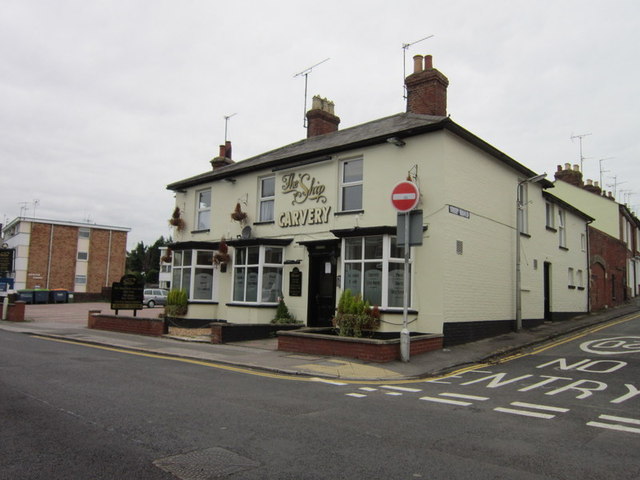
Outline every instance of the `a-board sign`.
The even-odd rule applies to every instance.
[[[111,309],[115,310],[126,309],[130,309],[135,310],[143,308],[144,286],[142,282],[134,275],[127,274],[123,276],[119,282],[112,282],[111,305]]]
[[[289,274],[289,296],[296,296],[298,297],[302,295],[302,272],[295,266]]]

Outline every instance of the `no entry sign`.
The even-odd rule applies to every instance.
[[[407,212],[415,208],[418,204],[420,196],[417,186],[413,182],[407,181],[402,181],[395,186],[392,191],[391,200],[394,207],[400,212]]]

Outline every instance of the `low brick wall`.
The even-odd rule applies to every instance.
[[[25,307],[26,303],[22,301],[17,301],[14,303],[8,305],[7,314],[7,321],[16,322],[25,322]]]
[[[384,363],[401,359],[400,346],[400,339],[382,340],[363,338],[344,337],[311,333],[307,331],[294,332],[278,332],[278,350],[291,352],[345,357],[380,363]],[[413,356],[430,351],[442,349],[443,336],[436,334],[411,336],[410,347],[410,355]]]
[[[106,314],[102,314],[100,310],[90,310],[88,313],[88,328],[95,329],[119,332],[155,336],[161,336],[167,333],[164,320],[160,318],[147,318]]]

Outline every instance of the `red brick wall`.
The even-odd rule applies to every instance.
[[[610,308],[626,302],[626,287],[627,247],[623,242],[589,226],[590,260],[590,303],[591,311],[597,311],[607,307]]]
[[[346,340],[342,337],[338,339],[311,337],[306,338],[301,336],[278,334],[278,350],[300,353],[349,357],[379,363],[384,363],[401,359],[399,342],[389,343],[364,343],[355,339],[352,341]],[[411,339],[410,355],[415,355],[429,351],[441,349],[443,340],[442,336],[422,339]]]
[[[99,311],[90,310],[88,314],[88,328],[127,333],[155,336],[161,336],[165,334],[165,323],[163,319],[145,318],[101,314]]]
[[[121,277],[125,274],[126,262],[126,254],[127,232],[113,231],[112,233],[111,248],[111,258],[109,270],[109,277],[108,281],[109,287],[113,281],[114,282],[120,281]]]
[[[53,225],[53,243],[51,267],[49,284],[48,288],[53,289],[60,288],[73,291],[75,280],[78,235],[78,227]]]
[[[78,235],[79,227],[36,223],[32,223],[26,288],[30,289],[38,287],[44,288],[74,290],[77,256]],[[89,248],[89,256],[86,292],[91,293],[100,293],[105,286],[110,286],[114,282],[119,281],[125,272],[127,232],[113,231],[111,237],[111,248],[109,260],[109,230],[99,229],[91,229]],[[53,228],[53,244],[51,249],[50,242]],[[50,250],[52,254],[52,259],[49,266],[49,254]],[[49,281],[47,286],[47,277]]]
[[[90,236],[88,271],[87,292],[101,292],[103,287],[110,287],[113,282],[119,281],[125,272],[126,250],[126,242],[127,232],[111,231],[111,239],[109,230],[99,229],[92,229]]]
[[[44,287],[46,286],[50,240],[50,236],[52,225],[35,223],[31,225],[31,231],[27,275],[26,288],[31,289],[37,286]]]

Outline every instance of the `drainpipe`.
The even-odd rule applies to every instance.
[[[55,227],[52,223],[50,230],[50,238],[49,249],[48,260],[47,271],[46,284],[45,288],[49,289],[50,285],[50,277],[52,258],[53,243],[53,239],[54,229]]]

